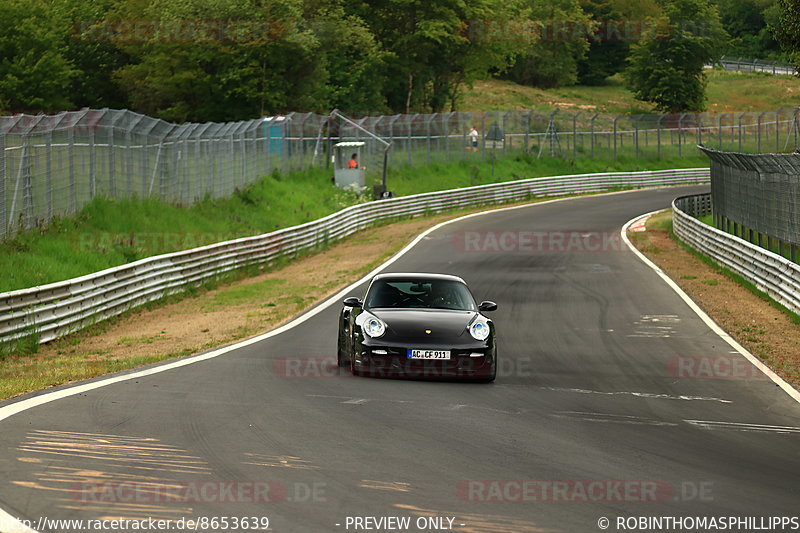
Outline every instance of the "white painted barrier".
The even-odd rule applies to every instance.
[[[711,201],[710,194],[679,197],[673,201],[673,226],[675,234],[686,243],[752,283],[759,289],[792,311],[800,313],[800,266],[781,256],[738,237],[705,224],[696,218],[710,213]]]
[[[339,239],[385,220],[412,217],[466,207],[504,203],[540,197],[604,191],[620,188],[638,188],[709,183],[708,168],[573,175],[530,179],[422,194],[355,205],[318,220],[262,235],[238,239],[179,252],[155,256],[74,279],[0,294],[0,341],[5,342],[37,333],[40,342],[50,341],[99,321],[122,313],[137,306],[212,280],[228,272],[248,266],[269,264],[280,257],[293,255]]]

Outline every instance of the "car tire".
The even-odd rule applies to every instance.
[[[345,352],[345,348],[344,337],[340,328],[337,343],[337,361],[338,367],[347,367],[350,363],[350,359]]]
[[[361,370],[357,369],[355,363],[355,357],[351,357],[350,360],[350,366],[351,374],[355,376],[363,376],[364,374]]]
[[[483,383],[489,383],[494,382],[496,378],[497,368],[497,360],[495,355],[492,367],[491,374],[476,381]]]

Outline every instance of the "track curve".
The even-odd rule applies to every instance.
[[[734,379],[683,370],[699,361],[750,365],[705,325],[673,291],[613,237],[630,217],[669,205],[672,197],[702,191],[700,187],[649,190],[580,198],[471,217],[434,230],[388,270],[446,272],[465,277],[478,300],[492,299],[501,306],[492,316],[498,327],[501,364],[496,383],[488,385],[357,378],[335,372],[336,305],[285,332],[183,368],[125,380],[29,409],[0,422],[0,505],[9,515],[30,520],[124,518],[269,517],[271,531],[454,531],[471,532],[598,531],[598,519],[608,517],[615,532],[619,516],[775,516],[796,514],[800,451],[800,406],[758,372]],[[544,232],[546,250],[526,250],[532,232]],[[365,517],[411,519],[407,529],[390,529],[396,522],[366,521]]]

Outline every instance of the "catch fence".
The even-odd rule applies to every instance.
[[[203,199],[225,197],[275,170],[283,171],[331,167],[331,144],[340,141],[365,141],[361,163],[367,167],[369,184],[379,181],[384,147],[354,126],[325,115],[296,113],[231,123],[173,124],[125,110],[85,110],[48,116],[19,115],[0,118],[0,239],[11,237],[21,230],[45,225],[55,218],[74,214],[98,195],[116,198],[155,196],[165,201],[188,205]],[[503,157],[618,158],[623,157],[660,158],[696,155],[698,143],[721,150],[750,151],[792,151],[798,146],[798,107],[767,112],[745,113],[650,115],[608,115],[589,110],[521,110],[354,117],[353,122],[391,142],[389,167],[460,162],[479,165]],[[480,135],[478,150],[473,150],[467,133],[475,125]]]

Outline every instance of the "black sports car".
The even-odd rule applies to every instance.
[[[349,366],[354,375],[390,376],[420,378],[464,378],[490,382],[495,379],[497,366],[495,330],[493,322],[481,313],[496,310],[497,304],[488,300],[477,305],[464,280],[456,276],[424,273],[392,273],[377,275],[371,282],[363,301],[355,297],[345,298],[339,321],[338,348],[338,363],[340,367]]]

